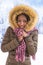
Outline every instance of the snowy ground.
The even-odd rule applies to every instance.
[[[31,59],[32,65],[43,65],[43,35],[39,35],[38,40],[38,50],[36,54],[36,60],[32,60],[32,57]],[[5,65],[6,60],[8,55],[8,53],[3,53],[0,48],[0,65]]]

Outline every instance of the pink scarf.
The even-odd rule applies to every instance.
[[[23,63],[25,61],[25,57],[26,45],[24,39],[19,43],[21,44],[17,47],[16,52],[15,58],[17,62],[20,61]],[[16,28],[14,31],[17,36],[21,36],[23,32],[23,29],[21,28]],[[34,55],[32,57],[35,61],[35,55]],[[26,32],[29,34],[30,34],[31,30],[30,32]]]
[[[25,57],[26,45],[24,39],[19,43],[21,44],[17,47],[16,52],[15,58],[17,62],[18,61],[24,62],[25,61]],[[19,28],[15,29],[14,31],[18,37],[19,36],[22,35],[23,31],[23,29]]]

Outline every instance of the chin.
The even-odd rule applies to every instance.
[[[23,28],[25,27],[21,27],[19,28]]]
[[[24,28],[24,26],[19,26],[20,28]]]

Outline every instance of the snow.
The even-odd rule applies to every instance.
[[[32,57],[31,60],[32,65],[43,65],[43,35],[41,33],[38,37],[38,47],[36,55],[36,60],[32,60]],[[1,48],[0,51],[0,65],[5,65],[8,54],[8,52],[4,53],[1,51]]]

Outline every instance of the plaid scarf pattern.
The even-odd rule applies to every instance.
[[[16,52],[15,58],[18,63],[19,61],[23,63],[25,61],[25,57],[26,45],[24,39],[19,43],[21,44],[17,47]],[[22,35],[24,30],[21,28],[16,28],[14,31],[17,36],[21,36]],[[31,31],[35,30],[35,28],[32,30],[27,32],[28,36],[31,32]],[[35,55],[32,55],[32,59],[35,60]]]
[[[25,57],[26,45],[24,39],[19,43],[21,44],[17,47],[16,52],[16,53],[15,57],[16,61],[24,62],[25,61]],[[21,28],[17,28],[13,31],[15,32],[17,36],[21,36],[23,32],[23,29]]]

